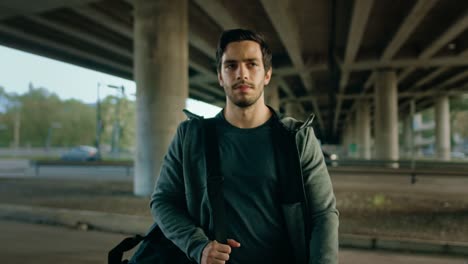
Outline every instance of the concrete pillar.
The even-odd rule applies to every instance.
[[[407,116],[406,116],[403,121],[403,149],[407,158],[411,157],[412,153],[412,149],[411,149],[413,142],[411,141],[415,140],[411,137],[413,136],[412,131],[412,116],[411,114]]]
[[[344,154],[347,155],[347,147],[349,143],[350,139],[348,130],[346,126],[344,126],[342,132],[341,137],[341,144],[343,151]]]
[[[285,107],[285,114],[296,119],[304,121],[303,118],[304,115],[300,106],[300,103],[296,102],[287,102],[284,107]]]
[[[278,111],[280,106],[279,90],[279,86],[277,81],[275,79],[271,79],[270,83],[266,86],[265,85],[264,91],[265,103],[273,108]]]
[[[439,159],[444,160],[450,160],[451,145],[450,128],[450,119],[449,100],[447,96],[443,96],[436,100],[435,109],[436,143],[436,148]]]
[[[146,196],[152,193],[155,181],[159,173],[162,160],[175,133],[177,126],[185,118],[182,112],[188,95],[188,0],[154,1],[134,0],[134,76],[137,87],[137,119],[135,165],[134,194],[141,196]]]
[[[376,159],[391,160],[399,160],[398,130],[398,118],[397,83],[396,72],[389,70],[381,70],[377,72],[377,76],[375,90],[375,137]]]
[[[352,118],[346,123],[344,140],[343,145],[343,147],[347,156],[347,157],[351,157],[355,158],[356,156],[356,127],[355,123],[356,123],[354,118]]]
[[[370,107],[370,103],[366,100],[359,100],[357,105],[356,122],[356,137],[357,149],[359,158],[364,159],[371,159],[371,130]]]

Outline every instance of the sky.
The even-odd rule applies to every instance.
[[[118,95],[118,90],[106,87],[107,85],[120,86],[124,85],[126,94],[129,95],[129,99],[135,99],[136,87],[135,82],[125,79],[70,64],[36,55],[13,49],[0,45],[0,87],[2,87],[9,93],[13,93],[22,94],[28,91],[29,83],[33,83],[33,87],[43,87],[56,94],[62,99],[77,99],[85,103],[95,103],[97,98],[97,87],[99,82],[102,86],[99,90],[100,99],[109,95]],[[186,106],[188,110],[200,115],[207,117],[212,117],[220,111],[220,108],[197,100],[187,99]]]

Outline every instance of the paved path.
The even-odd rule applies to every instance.
[[[81,231],[55,226],[38,225],[6,221],[0,221],[0,254],[2,263],[15,264],[25,264],[29,263],[40,264],[60,263],[75,264],[89,264],[100,263],[105,264],[107,260],[107,251],[124,238],[124,235],[113,234],[90,231]],[[342,250],[340,253],[340,264],[436,264],[468,264],[468,258],[455,258],[436,256],[402,254],[383,252],[376,252],[353,250]]]
[[[73,264],[82,264],[107,263],[107,252],[125,237],[124,235],[87,231],[86,232],[62,227],[30,224],[5,221],[0,221],[0,253],[1,263],[16,264],[26,264],[30,263],[39,264],[62,263]]]
[[[433,256],[429,255],[411,254],[394,253],[388,252],[370,251],[348,250],[340,250],[340,264],[468,264],[468,258],[458,257]]]

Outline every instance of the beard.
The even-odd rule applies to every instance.
[[[236,86],[240,85],[241,84],[236,84],[230,87],[225,88],[228,99],[235,105],[240,108],[247,108],[253,105],[259,100],[263,93],[260,88],[255,86],[255,85],[248,83],[244,83],[242,84],[247,84],[253,88],[253,90],[252,94],[245,95],[239,94],[234,93]]]

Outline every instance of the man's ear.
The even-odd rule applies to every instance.
[[[224,86],[224,82],[222,78],[221,74],[218,70],[217,75],[219,84],[222,88]]]
[[[265,86],[268,85],[271,79],[272,73],[272,67],[270,67],[270,68],[267,72],[266,71],[264,84]]]

